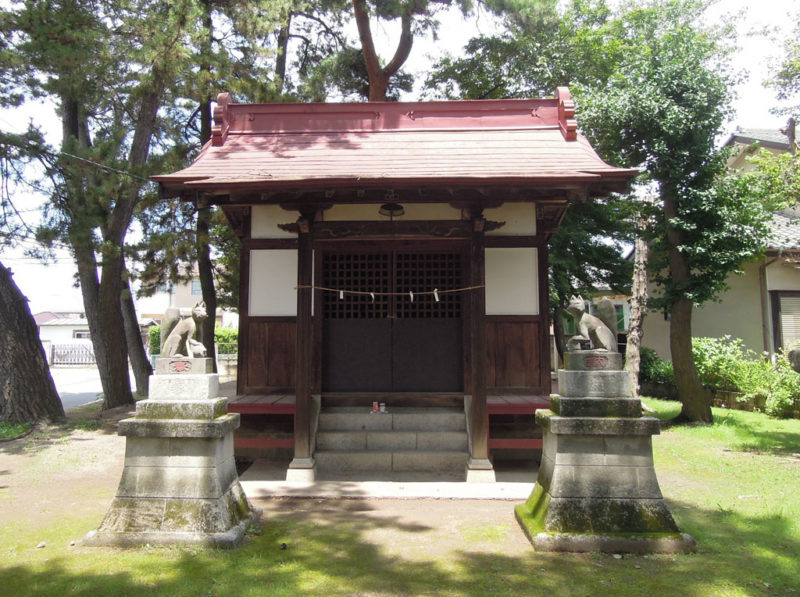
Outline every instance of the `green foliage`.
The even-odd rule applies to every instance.
[[[758,355],[745,348],[741,340],[726,336],[722,338],[694,338],[692,343],[696,366],[702,383],[712,389],[741,392],[744,399],[764,398],[765,402],[765,412],[772,416],[780,417],[791,416],[794,406],[800,403],[800,375],[792,369],[784,352],[779,352],[775,365],[771,362],[767,355]]]
[[[763,150],[747,160],[755,167],[754,169],[739,173],[741,184],[746,186],[747,191],[765,204],[770,210],[779,210],[794,204],[800,203],[800,154],[783,153],[776,154]]]
[[[639,379],[641,383],[663,384],[671,387],[675,387],[675,380],[673,368],[671,362],[662,360],[654,349],[646,347],[642,347],[640,351],[640,364]]]
[[[3,440],[16,438],[26,433],[31,427],[30,423],[13,424],[5,422],[0,422],[0,440]]]
[[[160,338],[161,328],[159,325],[150,327],[149,332],[149,353],[153,355],[160,354]]]
[[[776,90],[780,100],[792,100],[800,94],[800,11],[795,16],[795,29],[787,38],[784,44],[784,56],[777,72],[772,80],[767,83]],[[795,115],[800,114],[800,104],[776,110],[779,113]]]
[[[218,352],[221,354],[236,354],[238,350],[238,329],[225,327],[217,325],[215,328],[215,343],[220,344]],[[149,331],[149,336],[150,354],[160,354],[160,334],[161,330],[160,326],[152,326]]]
[[[637,5],[620,16],[620,43],[626,47],[615,73],[602,86],[584,86],[580,91],[580,121],[597,149],[605,156],[622,165],[644,167],[647,177],[658,185],[658,191],[664,206],[652,231],[651,263],[662,292],[650,305],[668,310],[682,296],[698,304],[714,298],[726,287],[726,278],[763,248],[769,215],[736,176],[726,175],[726,154],[715,149],[715,140],[724,122],[731,115],[730,95],[735,79],[729,70],[729,29],[705,28],[701,23],[708,3],[701,0],[660,0]],[[686,275],[678,276],[668,253],[672,249],[685,264]]]
[[[238,329],[218,326],[215,327],[215,341],[219,346],[217,351],[221,354],[236,354],[238,351]]]

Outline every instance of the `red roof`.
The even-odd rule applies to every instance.
[[[568,89],[559,88],[554,99],[396,103],[262,104],[233,104],[228,93],[218,96],[213,137],[192,165],[176,173],[152,177],[168,189],[221,192],[248,190],[422,185],[426,186],[553,185],[568,183],[626,183],[637,172],[604,164],[585,138],[578,134]]]

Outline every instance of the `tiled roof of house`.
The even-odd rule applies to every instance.
[[[789,143],[788,139],[784,133],[777,129],[745,128],[739,128],[729,139],[725,145],[730,145],[737,143],[748,145],[754,143],[758,143],[763,146],[778,149],[789,150]]]
[[[769,248],[780,251],[800,249],[800,215],[784,212],[773,213],[769,243]]]
[[[436,186],[583,185],[591,189],[604,184],[626,185],[637,171],[606,165],[578,131],[568,90],[560,87],[553,99],[428,102],[384,102],[337,104],[234,104],[228,94],[221,94],[216,108],[214,134],[193,164],[177,173],[152,177],[166,189],[177,193],[196,190],[221,193],[243,190],[269,191],[283,189],[314,188]]]

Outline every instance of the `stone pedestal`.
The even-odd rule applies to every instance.
[[[639,398],[630,398],[628,374],[618,369],[619,354],[600,351],[582,351],[566,354],[565,365],[573,368],[558,371],[561,395],[551,395],[551,410],[537,411],[536,420],[543,429],[543,453],[537,482],[529,499],[515,508],[517,519],[536,550],[540,551],[666,553],[695,551],[694,539],[679,531],[662,497],[653,464],[651,436],[660,433],[659,420],[642,416]]]
[[[137,404],[136,417],[120,421],[119,434],[126,436],[125,464],[117,494],[99,528],[87,536],[86,543],[92,545],[135,546],[146,544],[192,543],[231,548],[240,542],[247,527],[261,513],[250,505],[240,486],[234,461],[233,432],[239,425],[239,414],[227,414],[227,400],[218,397],[218,376],[211,371],[210,359],[165,359],[157,361],[157,374],[150,378],[148,399]]]

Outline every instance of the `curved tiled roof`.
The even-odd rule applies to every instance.
[[[559,89],[553,99],[397,103],[327,104],[233,104],[226,93],[218,98],[213,136],[192,165],[180,171],[152,178],[173,192],[196,190],[218,192],[245,190],[354,187],[365,186],[532,185],[583,184],[590,188],[597,183],[626,185],[637,171],[612,167],[602,161],[585,138],[577,134],[573,104],[565,87]]]

